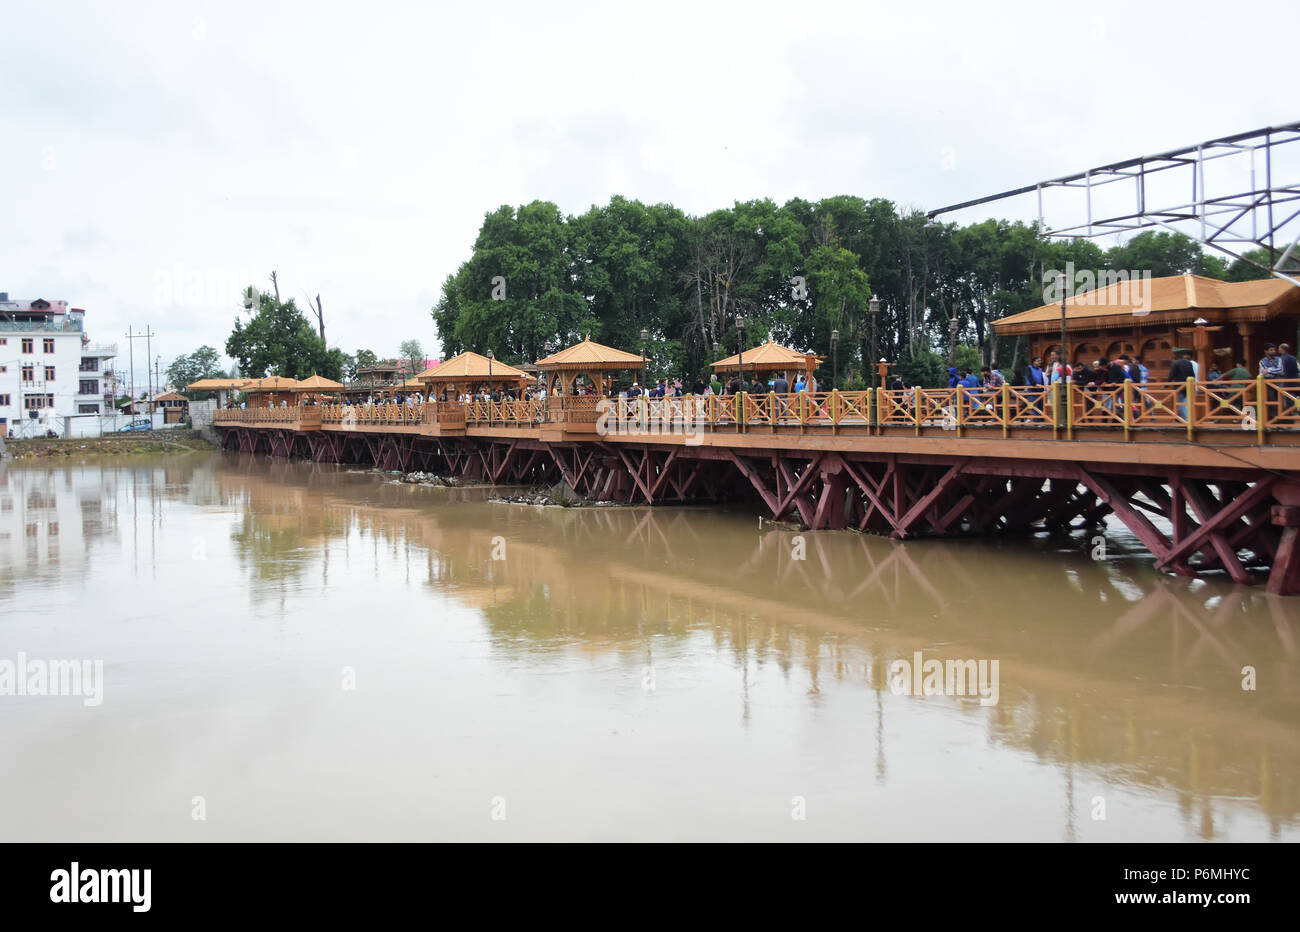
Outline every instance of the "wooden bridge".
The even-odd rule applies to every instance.
[[[498,484],[563,482],[582,495],[601,500],[649,504],[758,497],[775,520],[795,520],[812,529],[854,528],[897,536],[1064,532],[1115,516],[1150,549],[1159,570],[1179,574],[1225,573],[1241,584],[1254,584],[1266,573],[1269,592],[1300,595],[1300,382],[1251,381],[1134,384],[1087,387],[907,390],[617,399],[565,394],[541,400],[327,405],[218,411],[214,420],[226,449],[398,470],[419,469]]]

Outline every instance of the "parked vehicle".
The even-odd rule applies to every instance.
[[[119,432],[147,431],[152,429],[151,419],[147,418],[136,418],[126,425],[118,429]]]

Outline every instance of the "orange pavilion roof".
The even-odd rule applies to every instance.
[[[712,363],[713,370],[723,371],[738,370],[742,360],[746,368],[770,368],[774,369],[797,368],[805,368],[808,355],[769,341],[743,352]]]
[[[490,360],[485,356],[471,352],[465,352],[413,376],[406,384],[413,386],[426,382],[468,382],[491,379],[504,381],[530,379],[528,373],[495,359]]]
[[[589,333],[584,340],[536,362],[535,366],[542,370],[563,370],[568,371],[585,370],[632,369],[639,368],[644,364],[641,355],[620,350],[591,341]]]

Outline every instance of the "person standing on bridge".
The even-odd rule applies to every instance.
[[[1189,379],[1196,379],[1196,371],[1192,361],[1192,350],[1182,347],[1173,349],[1176,357],[1171,366],[1169,376],[1171,382],[1185,383]],[[1188,419],[1188,406],[1187,391],[1185,387],[1177,392],[1179,416],[1185,423]]]
[[[1043,410],[1044,396],[1046,389],[1047,377],[1042,367],[1042,356],[1034,356],[1025,371],[1025,385],[1029,389],[1028,393],[1032,400],[1033,410],[1041,414]]]
[[[1046,371],[1048,384],[1064,383],[1068,385],[1072,373],[1070,367],[1061,362],[1058,350],[1051,350]]]
[[[1292,353],[1289,344],[1283,343],[1278,346],[1278,357],[1281,363],[1281,378],[1289,380],[1300,379],[1300,362]]]
[[[790,390],[789,383],[784,374],[780,372],[773,381],[772,390],[777,394],[788,394]]]
[[[1279,391],[1289,391],[1294,392],[1300,388],[1300,384],[1295,380],[1300,380],[1300,364],[1288,344],[1284,343],[1278,346],[1278,357],[1281,363],[1281,373],[1280,380],[1289,384],[1280,387]],[[1280,411],[1278,415],[1293,416],[1300,410],[1300,405],[1292,405],[1288,411]]]

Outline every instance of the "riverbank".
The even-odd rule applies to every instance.
[[[95,438],[39,438],[6,440],[6,451],[13,461],[41,459],[64,459],[83,456],[163,455],[186,454],[194,452],[212,452],[213,446],[194,431],[177,428],[164,431],[147,431]]]

